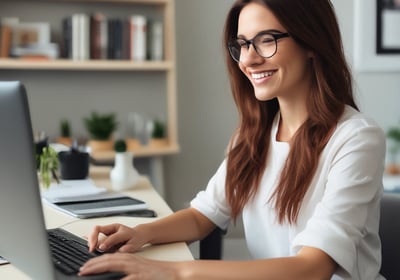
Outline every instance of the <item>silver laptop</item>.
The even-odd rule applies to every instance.
[[[36,170],[33,136],[28,101],[24,86],[19,82],[0,82],[0,208],[0,256],[4,257],[19,269],[23,271],[33,279],[43,280],[64,279],[115,279],[120,278],[122,274],[105,274],[88,277],[77,277],[75,273],[63,273],[54,263],[54,254],[49,241],[48,232],[54,231],[58,233],[58,229],[47,230],[45,225]],[[71,234],[72,241],[68,241],[67,248],[72,248],[75,244],[85,246],[87,242]]]

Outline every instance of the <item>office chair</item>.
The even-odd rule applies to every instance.
[[[382,259],[381,274],[389,280],[394,279],[400,279],[400,226],[400,193],[384,193],[381,202],[381,210],[380,227],[379,232],[382,244]]]
[[[199,258],[201,259],[218,260],[222,258],[222,242],[224,232],[219,228],[218,227],[214,230],[207,236],[202,240],[200,242],[200,254]]]

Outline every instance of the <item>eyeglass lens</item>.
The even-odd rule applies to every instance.
[[[242,55],[247,55],[248,51],[249,51],[250,45],[253,45],[258,55],[263,56],[261,57],[267,58],[272,57],[276,52],[277,48],[277,44],[276,40],[272,34],[260,34],[255,37],[251,40],[247,40],[240,38],[231,41],[229,45],[229,50],[231,55],[233,59],[239,62]]]

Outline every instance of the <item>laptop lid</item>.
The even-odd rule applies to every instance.
[[[65,275],[55,269],[52,259],[44,217],[37,174],[34,143],[28,101],[25,87],[19,82],[0,82],[0,206],[0,256],[4,257],[15,266],[33,279],[47,280],[62,279],[120,279],[123,274],[119,273],[108,273],[82,277],[75,275]]]
[[[15,266],[34,279],[50,280],[55,279],[55,271],[51,260],[39,190],[35,158],[33,136],[27,97],[24,86],[19,82],[9,81],[11,82],[0,82],[0,205],[0,223],[1,227],[0,246],[0,255],[5,257]]]

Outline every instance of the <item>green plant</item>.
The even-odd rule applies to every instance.
[[[95,140],[108,140],[113,132],[117,128],[118,124],[116,120],[115,114],[111,113],[107,114],[100,114],[96,112],[92,112],[90,117],[84,118],[84,123],[86,128],[89,133],[91,138]]]
[[[71,130],[69,121],[65,119],[64,119],[62,120],[61,120],[60,124],[60,128],[61,136],[64,137],[70,137],[71,135]]]
[[[119,139],[114,142],[114,151],[117,152],[125,152],[127,148],[127,146],[125,140],[121,139]]]
[[[156,119],[156,120],[153,121],[153,125],[154,125],[152,134],[152,138],[159,138],[157,139],[164,138],[165,136],[165,124],[161,121]]]
[[[57,175],[56,172],[58,169],[59,163],[58,156],[57,152],[52,148],[50,147],[44,147],[43,150],[42,154],[40,156],[40,161],[39,174],[41,182],[43,186],[43,187],[48,188],[50,185],[52,179],[55,179],[59,184],[59,180]]]
[[[393,153],[397,153],[400,149],[400,127],[393,127],[388,130],[386,135],[389,140],[390,138],[394,142],[390,149],[391,152]]]

